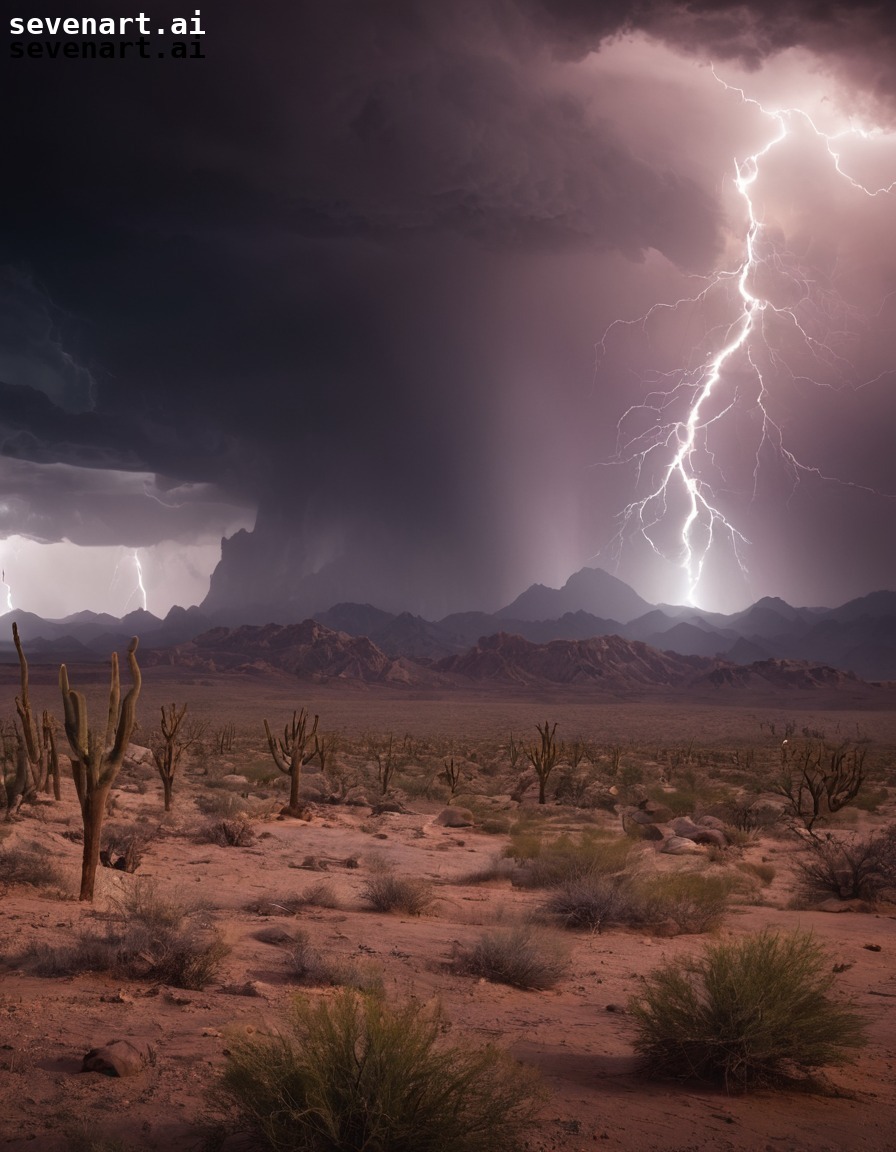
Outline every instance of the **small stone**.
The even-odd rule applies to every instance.
[[[879,952],[883,950],[880,944],[864,944],[864,949],[875,952]]]

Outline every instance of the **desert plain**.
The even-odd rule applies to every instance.
[[[650,693],[614,700],[574,688],[540,691],[491,688],[430,692],[352,683],[309,683],[278,673],[210,674],[161,665],[146,668],[132,748],[112,791],[105,826],[112,862],[131,845],[135,869],[99,868],[94,903],[78,902],[81,819],[61,732],[62,799],[42,795],[0,825],[0,1146],[16,1152],[254,1148],[209,1098],[235,1040],[281,1029],[294,997],[331,998],[340,984],[380,988],[389,1000],[440,1007],[447,1039],[461,1045],[496,1044],[539,1074],[544,1094],[527,1143],[530,1149],[753,1152],[882,1152],[896,1148],[896,909],[884,891],[872,900],[807,890],[802,864],[811,852],[772,786],[781,769],[782,743],[847,743],[865,750],[865,782],[855,802],[824,818],[815,831],[851,842],[881,834],[896,820],[896,689],[886,686],[765,692]],[[866,1020],[866,1042],[847,1064],[824,1069],[811,1083],[739,1092],[710,1084],[648,1079],[638,1065],[630,1003],[656,966],[765,929],[812,932],[836,974],[832,996],[850,1001]],[[721,878],[725,907],[704,924],[684,916],[571,930],[549,907],[550,889],[532,884],[533,864],[559,840],[566,845],[622,843],[625,872],[646,881],[682,873]],[[149,898],[184,908],[225,947],[202,988],[182,988],[135,969],[81,967],[70,958]],[[529,929],[558,960],[559,976],[543,989],[522,989],[469,973],[461,961],[484,932]],[[332,738],[325,771],[312,759],[302,772],[302,818],[281,815],[289,790],[266,745],[263,719],[278,733],[301,707],[320,717],[319,733]],[[725,847],[705,843],[682,857],[661,851],[671,831],[658,819],[659,839],[641,839],[631,817],[646,801],[661,816],[714,815],[731,829]],[[177,770],[170,813],[164,811],[160,779],[149,753],[163,704],[187,705],[191,739]],[[150,1056],[136,1075],[119,1078],[81,1070],[86,1051],[112,1040],[131,1040]],[[427,899],[419,915],[373,908],[370,882],[385,874],[424,883]],[[546,720],[564,745],[541,806],[528,756]],[[108,671],[95,665],[70,670],[96,716],[104,707]],[[31,668],[32,706],[60,712],[56,667]],[[1,713],[13,717],[18,668],[0,670]],[[309,968],[297,962],[297,941],[316,960]],[[454,824],[445,808],[469,813]]]

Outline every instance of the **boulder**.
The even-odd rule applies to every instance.
[[[139,1074],[151,1060],[151,1050],[148,1044],[126,1040],[111,1040],[105,1045],[90,1049],[83,1058],[82,1072],[96,1072],[115,1077],[125,1077]]]
[[[697,824],[688,817],[681,816],[673,819],[668,822],[670,828],[676,836],[692,839],[696,833],[700,833],[701,829]]]
[[[674,835],[667,838],[662,845],[661,851],[668,854],[677,855],[701,854],[701,848],[692,840],[686,837]]]
[[[695,822],[700,826],[724,832],[726,828],[725,822],[721,819],[717,817],[709,815],[703,815]]]
[[[443,809],[436,817],[434,823],[447,828],[458,828],[471,827],[474,823],[474,815],[471,810],[461,807],[449,807]]]
[[[707,844],[722,848],[728,847],[728,841],[724,832],[713,828],[704,828],[699,830],[692,836],[688,838],[693,840],[697,844]]]
[[[648,801],[641,806],[641,811],[650,817],[651,822],[656,823],[667,823],[674,818],[674,813],[668,806],[652,801]]]

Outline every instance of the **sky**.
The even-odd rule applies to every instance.
[[[349,599],[438,618],[454,610],[499,608],[535,581],[557,586],[584,564],[608,568],[648,599],[733,612],[766,595],[802,605],[832,605],[896,583],[896,338],[896,131],[896,19],[890,4],[599,3],[588,0],[328,0],[327,4],[218,1],[200,10],[202,59],[172,59],[172,21],[197,10],[147,0],[147,59],[50,58],[53,43],[81,45],[90,35],[4,35],[26,53],[5,61],[0,301],[0,603],[58,617],[84,608],[115,613],[204,602],[210,611],[289,606],[298,616]],[[62,4],[53,15],[84,17],[86,7]]]

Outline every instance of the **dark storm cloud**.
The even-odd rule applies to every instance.
[[[432,601],[450,587],[453,606],[525,579],[506,538],[511,514],[546,490],[559,508],[571,483],[557,459],[586,460],[585,438],[568,398],[587,387],[595,329],[568,322],[580,287],[576,272],[552,295],[534,285],[522,300],[520,265],[565,267],[579,254],[638,262],[657,252],[683,271],[707,271],[725,240],[717,189],[674,158],[643,147],[593,95],[577,64],[616,33],[643,30],[683,50],[756,64],[777,51],[802,42],[855,71],[855,55],[870,36],[881,61],[893,25],[883,6],[796,5],[622,4],[543,0],[456,1],[332,2],[255,7],[221,2],[204,12],[206,61],[10,61],[5,69],[8,171],[2,258],[13,270],[5,327],[0,327],[2,452],[20,461],[94,468],[141,518],[122,473],[161,473],[258,506],[269,549],[293,534],[292,556],[309,571],[341,553],[354,557],[358,597],[376,554],[376,597],[399,569],[409,587],[418,575]],[[144,539],[183,531],[154,513],[140,527]],[[523,417],[540,389],[549,398],[542,426]],[[871,97],[887,93],[890,80],[873,68],[864,75]],[[65,532],[65,512],[41,515],[44,533]],[[23,487],[19,504],[24,521],[39,495]],[[150,8],[154,23],[181,13],[167,4]],[[87,514],[101,496],[88,485],[79,489]],[[44,326],[34,283],[53,305]]]
[[[5,495],[0,501],[0,535],[19,535],[45,543],[66,538],[76,545],[145,547],[163,538],[189,544],[212,539],[236,519],[234,505],[210,485],[177,483],[158,476],[60,464],[37,465],[0,456],[0,489]]]

